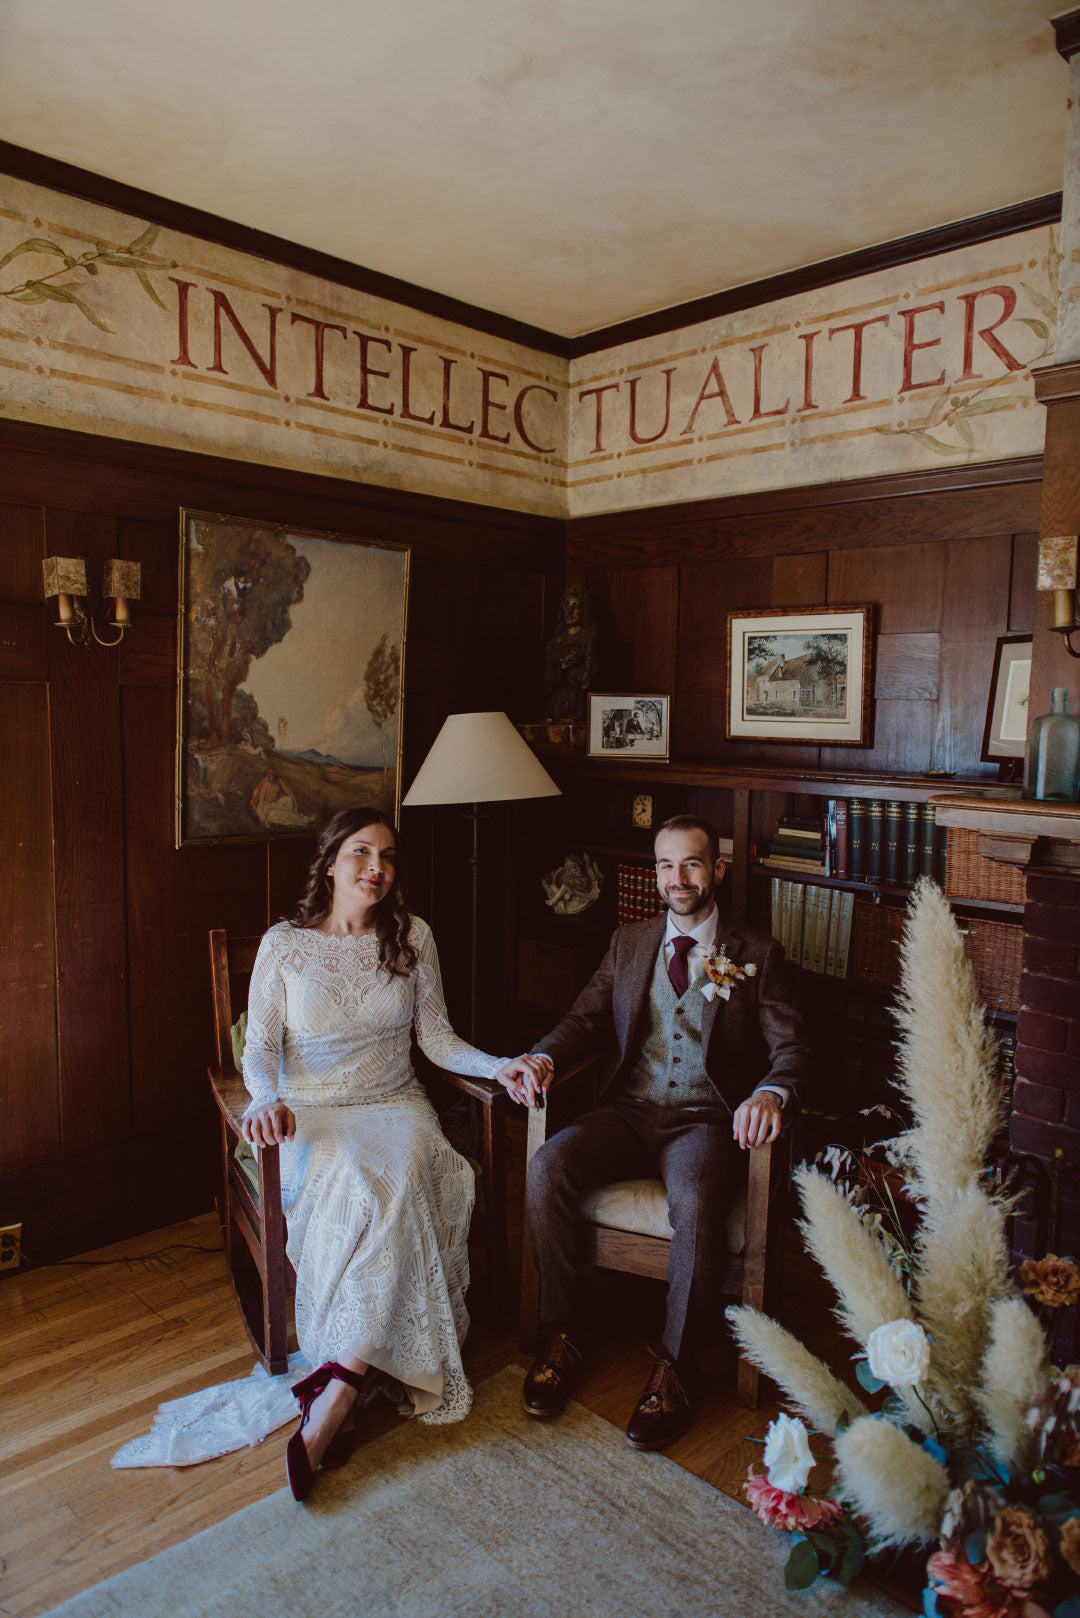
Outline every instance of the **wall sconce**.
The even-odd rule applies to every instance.
[[[95,622],[95,615],[88,604],[87,564],[83,558],[48,557],[43,562],[45,598],[58,597],[59,618],[56,626],[63,628],[71,644],[87,647],[94,641],[105,647],[118,645],[131,621],[128,606],[129,601],[141,599],[141,565],[136,562],[112,559],[105,562],[102,598],[114,602],[112,624],[118,633],[111,639],[103,639]]]
[[[1077,551],[1078,539],[1076,535],[1040,538],[1037,585],[1039,590],[1052,592],[1054,599],[1054,620],[1050,630],[1063,635],[1066,650],[1072,657],[1080,659],[1080,648],[1074,647],[1071,635],[1080,632],[1080,623],[1077,619]]]

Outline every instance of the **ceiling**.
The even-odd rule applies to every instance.
[[[1061,189],[1067,72],[1047,20],[1069,8],[1065,0],[905,0],[898,6],[851,0],[387,0],[188,0],[176,7],[136,0],[0,0],[0,138],[566,336]]]

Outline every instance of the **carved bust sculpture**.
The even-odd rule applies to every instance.
[[[571,585],[565,589],[560,603],[557,631],[545,648],[545,719],[583,722],[586,715],[586,695],[596,672],[596,628],[588,595],[583,586]]]

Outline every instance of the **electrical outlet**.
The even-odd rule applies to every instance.
[[[21,1263],[22,1227],[21,1222],[0,1227],[0,1274],[17,1269]]]

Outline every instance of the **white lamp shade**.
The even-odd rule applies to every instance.
[[[445,721],[402,804],[412,806],[518,800],[560,795],[560,790],[503,712],[452,714]]]

